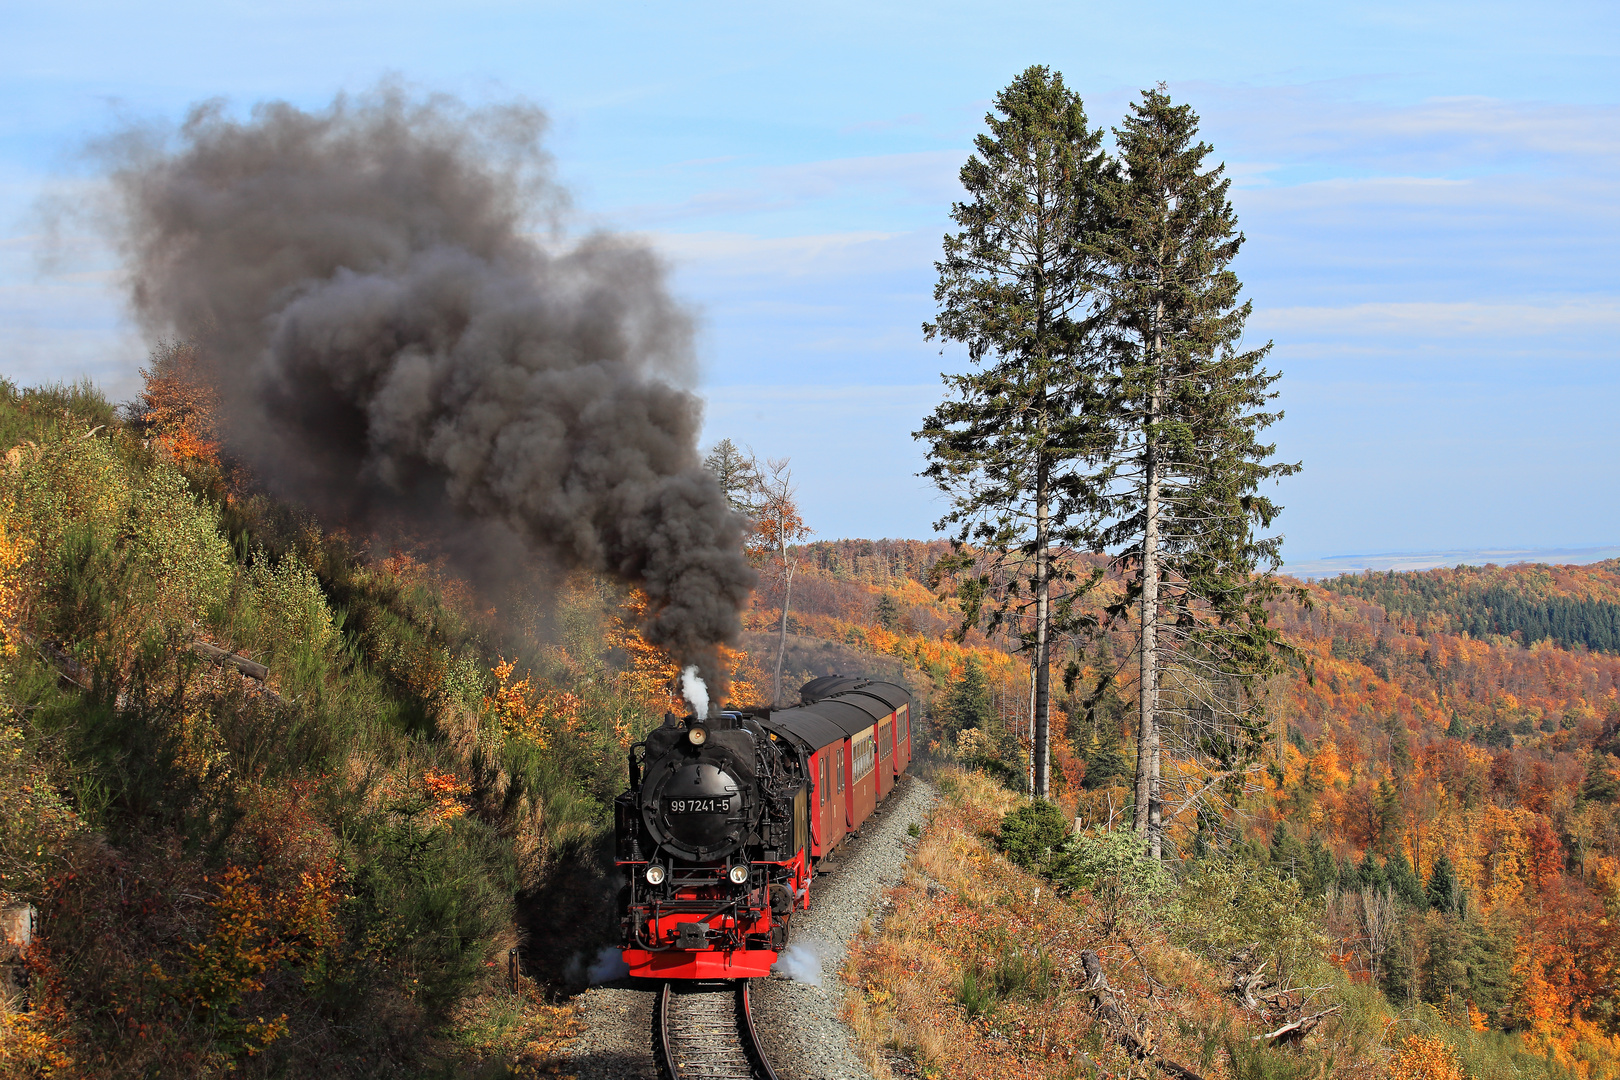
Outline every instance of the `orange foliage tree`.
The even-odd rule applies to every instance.
[[[195,346],[187,342],[165,342],[152,350],[149,368],[139,369],[145,384],[139,399],[138,418],[157,443],[181,461],[190,460],[218,466],[219,444],[216,424],[219,396],[207,378],[202,361]]]
[[[773,682],[772,704],[782,701],[782,675],[794,576],[798,566],[797,545],[813,532],[805,523],[796,501],[796,490],[787,458],[767,459],[759,480],[758,499],[749,550],[759,560],[773,559],[782,581],[783,594],[780,622],[780,638]]]

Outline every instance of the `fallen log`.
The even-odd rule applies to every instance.
[[[1107,1035],[1136,1059],[1149,1063],[1177,1080],[1205,1080],[1197,1072],[1159,1053],[1154,1046],[1155,1038],[1151,1029],[1139,1023],[1114,1001],[1121,993],[1109,987],[1098,955],[1093,950],[1084,950],[1080,956],[1087,980],[1083,988],[1090,995],[1092,1012],[1102,1024]]]
[[[228,664],[234,667],[244,675],[262,683],[268,678],[269,670],[267,666],[197,639],[189,647],[191,652],[216,664]]]

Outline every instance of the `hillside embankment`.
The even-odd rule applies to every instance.
[[[623,787],[624,749],[674,707],[677,666],[638,634],[646,598],[603,579],[526,566],[496,612],[430,548],[348,534],[261,493],[206,440],[157,422],[133,422],[87,386],[24,391],[0,382],[0,744],[0,907],[33,930],[25,952],[1,955],[8,987],[0,997],[0,1075],[201,1077],[223,1075],[429,1076],[548,1068],[553,1043],[569,1030],[571,1010],[550,1000],[612,922],[596,898],[605,880],[600,851],[609,800]]]
[[[900,878],[884,899],[885,917],[861,928],[842,974],[851,994],[849,1017],[878,1080],[896,1076],[1052,1078],[1163,1075],[1185,1080],[1220,1077],[1395,1077],[1399,1080],[1613,1075],[1601,1059],[1571,1070],[1524,1038],[1453,1020],[1442,1007],[1392,1004],[1371,982],[1346,969],[1322,933],[1325,902],[1302,895],[1297,883],[1255,863],[1237,863],[1218,856],[1167,869],[1148,862],[1128,833],[1072,835],[1073,823],[1032,813],[1030,803],[983,773],[946,764],[931,771],[942,793]]]

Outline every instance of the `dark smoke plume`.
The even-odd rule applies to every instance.
[[[757,578],[740,551],[742,526],[697,455],[701,402],[678,385],[691,374],[692,324],[666,291],[662,267],[648,249],[615,237],[597,235],[555,254],[523,230],[563,204],[538,145],[544,118],[533,108],[470,109],[443,97],[420,102],[388,89],[311,114],[283,103],[260,105],[244,123],[209,105],[195,111],[168,147],[126,152],[113,171],[133,304],[149,332],[194,340],[208,359],[223,401],[228,446],[279,494],[362,527],[403,520],[491,568],[518,537],[529,548],[565,565],[606,572],[644,588],[653,601],[647,636],[722,684],[714,645],[737,638],[740,610]]]

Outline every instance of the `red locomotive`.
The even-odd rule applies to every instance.
[[[902,686],[859,678],[828,676],[804,685],[799,706],[787,709],[722,712],[706,718],[666,716],[666,722],[630,751],[630,789],[615,802],[616,861],[626,879],[620,897],[623,957],[632,976],[665,979],[733,979],[765,976],[787,944],[793,912],[808,909],[814,868],[873,813],[911,760],[911,697]]]

